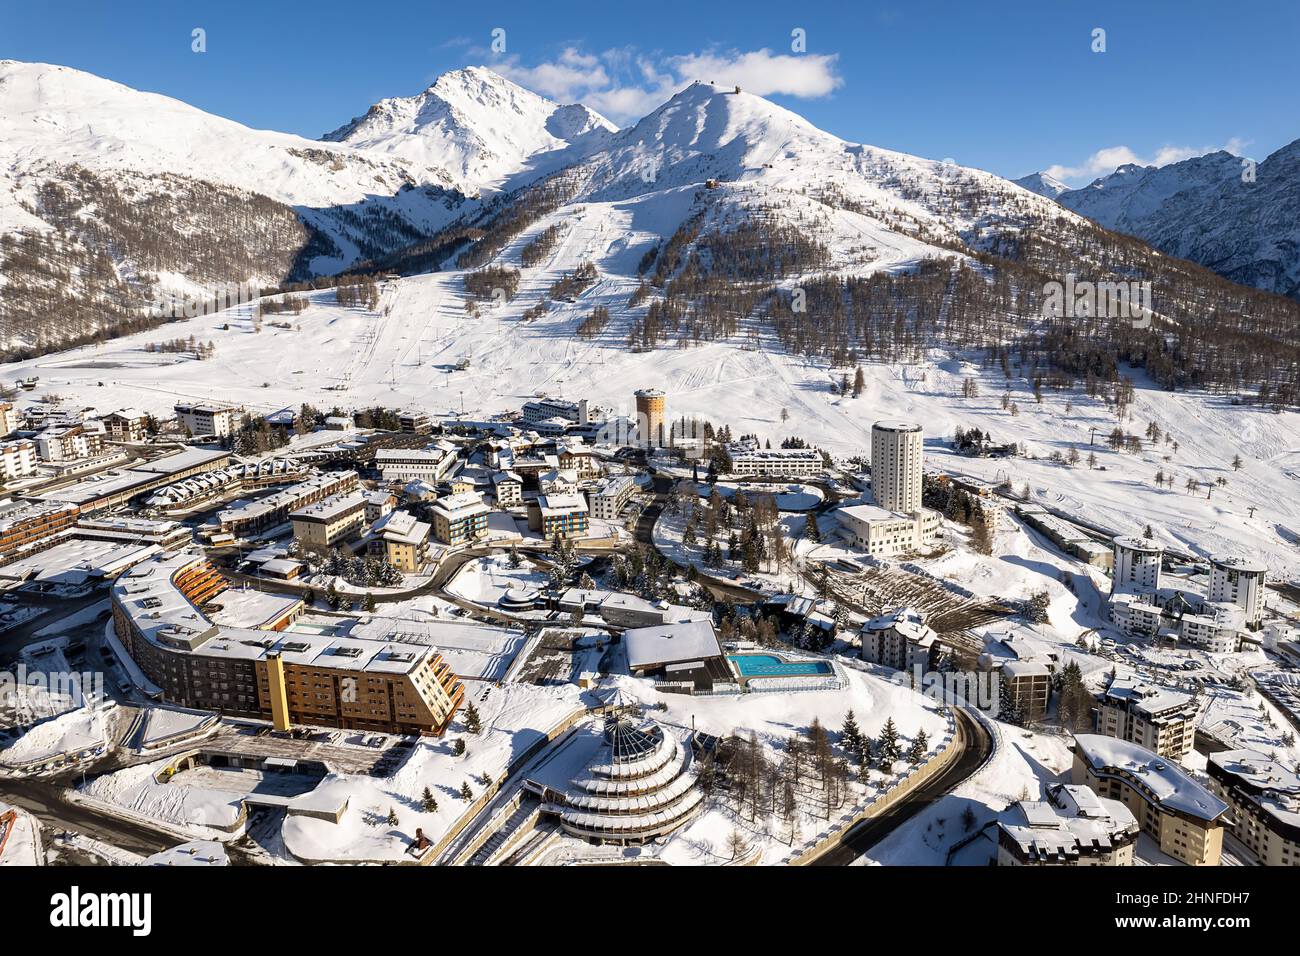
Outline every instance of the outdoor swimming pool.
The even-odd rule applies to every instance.
[[[744,678],[765,677],[816,676],[824,676],[833,674],[832,665],[823,661],[786,661],[773,655],[759,654],[744,654],[727,657]]]

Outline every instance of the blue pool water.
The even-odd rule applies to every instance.
[[[734,655],[728,658],[738,669],[741,675],[747,678],[758,677],[777,677],[829,675],[833,672],[829,663],[821,661],[785,661],[773,655],[757,654]]]

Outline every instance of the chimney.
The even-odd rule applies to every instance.
[[[588,400],[584,398],[578,402],[578,424],[585,425],[589,424],[588,409]]]

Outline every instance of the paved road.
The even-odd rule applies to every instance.
[[[107,587],[95,587],[87,595],[71,598],[49,598],[50,603],[45,613],[26,621],[0,634],[0,666],[16,660],[22,648],[36,640],[35,633],[45,627],[63,618],[74,614],[91,605],[107,598]],[[39,598],[31,599],[24,597],[21,603],[36,604],[45,602]]]
[[[843,866],[851,863],[908,820],[975,773],[992,754],[992,739],[982,725],[959,709],[957,715],[962,751],[958,759],[947,768],[880,815],[869,819],[850,830],[840,844],[814,861],[812,865],[823,866]]]
[[[123,820],[67,801],[59,791],[65,785],[48,778],[36,779],[0,778],[0,800],[23,809],[35,816],[44,827],[71,830],[115,846],[148,856],[182,842],[176,837],[140,824]]]

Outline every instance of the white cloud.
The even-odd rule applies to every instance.
[[[1151,158],[1142,158],[1133,149],[1123,145],[1107,147],[1094,152],[1081,163],[1075,166],[1053,165],[1044,170],[1047,175],[1066,182],[1074,181],[1080,184],[1108,175],[1121,165],[1162,166],[1219,150],[1224,150],[1235,155],[1241,155],[1248,141],[1233,136],[1225,145],[1195,147],[1172,145],[1161,146]]]
[[[671,62],[679,78],[685,80],[713,80],[725,85],[738,85],[760,96],[782,94],[805,98],[816,98],[828,95],[843,83],[835,71],[836,55],[801,54],[797,55],[779,54],[763,49],[756,51],[721,55],[710,53],[674,57]]]
[[[837,54],[776,54],[767,49],[743,52],[713,50],[673,56],[644,54],[628,47],[612,49],[594,55],[569,46],[552,60],[525,66],[514,56],[490,62],[490,67],[515,82],[561,103],[582,102],[618,123],[626,123],[645,115],[695,79],[710,80],[726,85],[738,85],[758,95],[788,95],[803,98],[816,98],[830,94],[844,82],[836,71]]]

